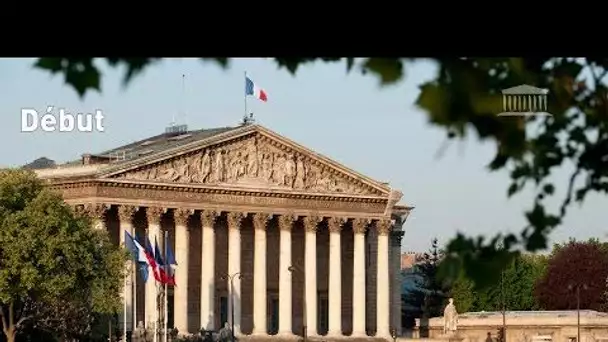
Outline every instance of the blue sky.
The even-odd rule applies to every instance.
[[[506,172],[489,173],[485,166],[493,157],[494,147],[491,143],[480,143],[474,136],[463,142],[450,143],[441,157],[436,155],[445,141],[445,132],[428,124],[425,114],[414,106],[419,84],[433,76],[436,67],[429,62],[418,62],[407,66],[406,79],[397,85],[381,88],[373,76],[364,76],[357,72],[347,73],[343,64],[315,64],[301,68],[295,78],[265,59],[235,59],[228,70],[222,70],[214,64],[187,59],[169,60],[153,67],[137,78],[126,88],[122,87],[121,72],[104,67],[102,93],[88,94],[82,101],[72,89],[64,85],[62,78],[32,68],[33,59],[2,59],[0,63],[0,111],[4,117],[4,124],[0,128],[0,166],[19,166],[42,156],[61,162],[79,158],[82,153],[95,153],[162,132],[175,115],[179,123],[186,123],[191,129],[237,125],[244,114],[244,71],[268,93],[269,103],[262,103],[250,98],[249,109],[254,112],[258,123],[377,180],[386,181],[404,193],[402,202],[416,207],[405,226],[404,250],[425,251],[434,236],[445,242],[459,230],[472,234],[493,234],[500,231],[520,231],[524,224],[523,212],[532,202],[532,191],[507,200],[506,193],[510,181]],[[20,108],[33,107],[42,112],[49,105],[64,108],[69,112],[93,112],[99,108],[105,113],[105,132],[82,133],[44,132],[21,133]],[[580,208],[575,205],[564,225],[552,235],[555,242],[572,236],[580,239],[596,236],[605,240],[608,200],[595,194]],[[554,177],[563,190],[568,173],[562,172]],[[182,91],[182,74],[186,74],[184,91]]]

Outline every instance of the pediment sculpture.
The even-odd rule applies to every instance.
[[[198,151],[145,166],[139,169],[115,176],[115,178],[150,181],[177,183],[192,183],[217,185],[225,184],[289,189],[320,193],[324,192],[363,195],[382,195],[380,191],[353,178],[331,168],[300,153],[287,151],[263,139],[255,137],[250,137],[243,140],[216,147],[206,148]]]

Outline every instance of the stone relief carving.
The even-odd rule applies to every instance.
[[[211,184],[262,184],[298,190],[314,192],[324,192],[367,195],[380,193],[367,186],[337,174],[328,167],[315,163],[298,153],[286,152],[264,140],[254,137],[219,147],[212,147],[185,157],[180,157],[149,167],[133,172],[129,172],[117,176],[117,178],[169,182]]]

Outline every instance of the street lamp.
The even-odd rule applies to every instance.
[[[306,283],[304,278],[305,274],[298,266],[292,265],[288,267],[288,271],[289,271],[293,273],[298,272],[303,278],[303,324],[302,328],[303,338],[304,342],[307,342],[307,310],[306,289]]]
[[[576,289],[576,293],[577,311],[577,342],[581,342],[580,335],[580,291],[581,287],[585,290],[587,290],[587,285],[585,284],[575,284],[577,285],[570,284],[568,287],[569,290],[572,290],[574,288]]]
[[[230,289],[230,294],[231,314],[231,336],[232,342],[235,342],[234,320],[234,279],[238,277],[238,279],[242,279],[242,276],[240,272],[235,272],[237,273],[231,274],[233,275],[227,274],[221,278],[228,281],[229,279]]]
[[[500,287],[501,303],[502,325],[502,341],[499,342],[506,342],[506,301],[504,287],[504,273],[506,272],[502,268],[501,273]],[[499,247],[500,249],[504,249],[503,243],[499,243]]]

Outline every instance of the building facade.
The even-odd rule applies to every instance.
[[[175,130],[96,155],[86,154],[77,162],[37,170],[38,175],[49,182],[49,186],[63,193],[64,199],[78,210],[91,216],[99,229],[106,229],[115,243],[124,243],[125,231],[162,242],[167,235],[177,261],[176,276],[177,286],[169,292],[169,323],[182,333],[195,332],[202,328],[216,330],[231,320],[233,306],[236,335],[301,335],[305,326],[309,336],[322,335],[339,337],[344,335],[389,337],[392,332],[400,333],[401,308],[399,275],[402,226],[411,208],[397,204],[403,195],[383,183],[370,179],[261,126],[249,124],[238,127],[192,131]],[[129,331],[140,322],[151,328],[158,320],[154,279],[144,283],[139,272],[132,272],[123,294],[127,309],[126,321]]]

